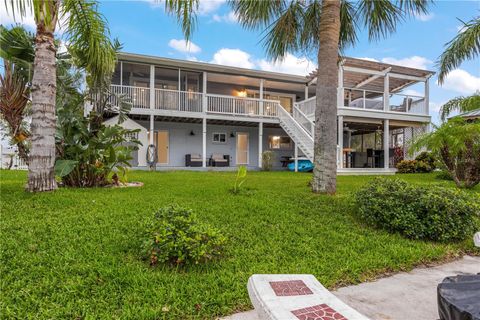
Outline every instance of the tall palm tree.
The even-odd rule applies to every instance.
[[[441,121],[445,121],[450,114],[455,111],[460,112],[466,112],[478,109],[480,109],[480,92],[477,92],[472,95],[466,97],[462,96],[456,97],[450,100],[441,106],[440,111]]]
[[[263,41],[268,56],[274,60],[281,59],[289,52],[316,53],[319,70],[316,91],[316,100],[314,146],[314,171],[311,189],[315,192],[328,193],[336,193],[336,141],[337,133],[336,116],[338,72],[338,53],[347,47],[356,43],[358,30],[363,27],[367,29],[370,40],[376,40],[394,32],[398,23],[411,15],[427,12],[428,0],[357,0],[289,0],[267,1],[231,0],[231,4],[241,24],[248,29],[265,29]]]
[[[31,144],[27,190],[32,192],[53,190],[57,188],[54,171],[55,157],[55,136],[56,62],[56,56],[57,48],[54,33],[60,20],[65,19],[65,29],[66,40],[69,44],[69,49],[72,53],[93,83],[114,69],[116,60],[115,50],[109,38],[109,32],[104,18],[97,10],[97,2],[92,0],[11,0],[5,2],[17,20],[32,13],[36,24],[35,49],[35,55],[31,91],[32,99]]]
[[[438,77],[439,84],[443,83],[448,73],[459,66],[463,61],[472,59],[480,55],[480,16],[479,16],[467,22],[464,25],[455,38],[446,44],[446,48],[440,57],[438,62],[440,71]]]

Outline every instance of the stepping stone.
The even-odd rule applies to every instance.
[[[247,286],[250,298],[260,319],[277,320],[367,320],[369,319],[347,305],[330,292],[312,275],[266,274],[258,274],[250,276]]]

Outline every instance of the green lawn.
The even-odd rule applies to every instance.
[[[53,193],[27,194],[23,190],[26,179],[26,172],[0,171],[1,195],[1,260],[0,317],[27,319],[102,319],[118,318],[127,319],[185,319],[194,318],[209,319],[251,308],[246,288],[247,278],[253,273],[312,273],[329,288],[350,283],[357,283],[387,272],[409,269],[418,264],[449,258],[474,249],[470,241],[449,245],[410,240],[363,226],[355,219],[352,192],[373,177],[339,177],[338,192],[335,197],[312,195],[307,185],[311,175],[286,172],[250,172],[245,186],[252,188],[251,195],[233,195],[228,192],[236,175],[232,172],[131,172],[130,180],[145,182],[145,187],[118,189],[62,189]],[[167,267],[151,268],[139,258],[143,222],[155,209],[173,203],[192,208],[199,216],[224,232],[229,238],[225,260],[208,265],[177,269]],[[440,184],[454,186],[451,182],[437,180],[430,174],[400,176],[405,179],[420,184]],[[472,192],[480,192],[479,186]]]

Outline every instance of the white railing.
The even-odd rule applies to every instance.
[[[309,117],[310,117],[314,116],[316,107],[316,98],[315,96],[299,102],[297,104],[298,109],[304,114]]]
[[[119,95],[124,95],[129,98],[132,103],[132,108],[148,109],[150,105],[150,92],[149,88],[138,87],[121,85],[111,85],[111,89],[112,93]],[[115,97],[112,97],[110,102],[114,105],[118,104]]]
[[[228,96],[211,94],[207,94],[207,112],[212,113],[216,113],[238,115],[256,116],[269,117],[273,117],[277,115],[278,101],[257,99],[253,98],[247,98]]]
[[[203,94],[196,92],[182,91],[162,89],[155,89],[155,109],[164,110],[182,111],[189,112],[202,112],[202,100]]]
[[[314,132],[314,124],[312,120],[298,108],[298,104],[294,104],[293,111],[293,118],[310,134],[313,138]]]
[[[401,112],[405,113],[418,114],[427,114],[425,106],[425,98],[421,96],[401,94],[391,94],[389,100],[389,111]]]
[[[373,110],[384,111],[384,103],[383,92],[369,90],[365,90],[352,88],[344,88],[344,92],[345,92],[348,98],[344,103],[345,107],[361,109]]]
[[[10,153],[6,154],[2,153],[0,153],[0,167],[1,169],[22,170],[28,170],[28,166],[24,160],[20,157],[19,157],[17,153]]]
[[[313,161],[313,153],[314,141],[312,136],[293,118],[291,114],[278,104],[278,115],[280,122],[281,127],[285,130],[304,154],[309,160]]]

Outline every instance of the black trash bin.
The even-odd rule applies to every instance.
[[[445,278],[437,287],[438,309],[440,320],[480,320],[480,274],[475,275],[459,275]]]

